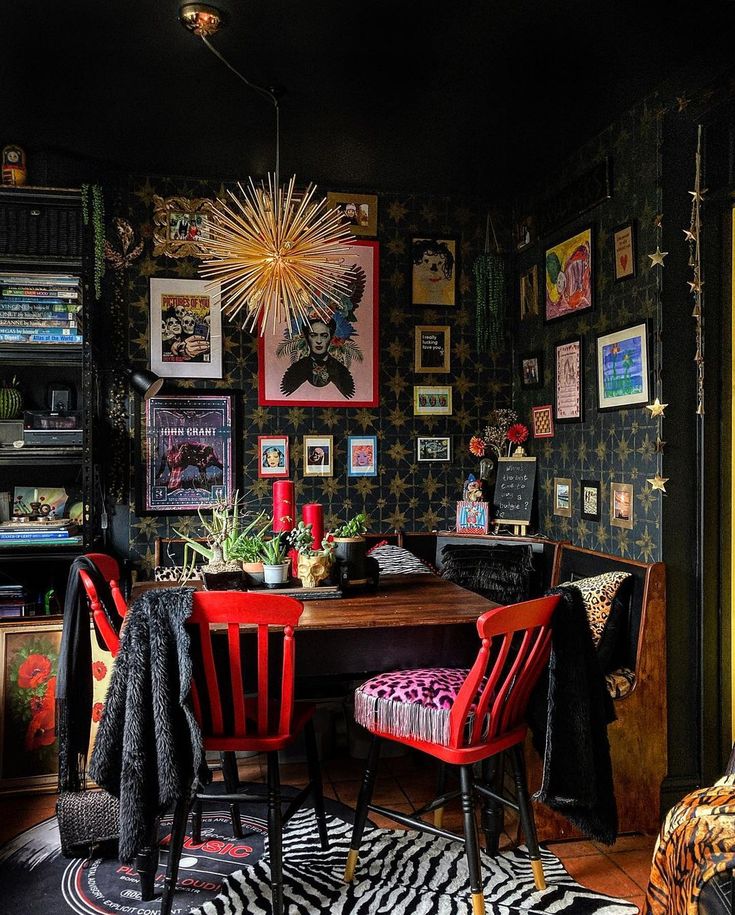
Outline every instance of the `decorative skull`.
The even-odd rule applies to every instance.
[[[185,312],[180,318],[184,334],[186,335],[190,335],[194,333],[195,325],[195,316],[190,312]]]
[[[309,588],[316,587],[318,584],[329,576],[331,561],[331,556],[324,554],[318,554],[314,556],[307,556],[299,555],[298,562],[298,575],[304,587]]]

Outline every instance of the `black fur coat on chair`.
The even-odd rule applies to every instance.
[[[192,610],[192,589],[161,589],[146,592],[130,607],[122,634],[121,645],[112,673],[104,710],[88,771],[98,784],[120,799],[120,826],[119,859],[125,863],[132,862],[139,851],[149,844],[155,819],[187,791],[191,783],[199,777],[205,784],[209,776],[204,761],[201,733],[189,700],[192,668],[189,652],[189,638],[184,625]]]
[[[612,844],[616,840],[618,824],[607,725],[615,719],[615,712],[595,650],[583,600],[579,588],[562,587],[546,593],[562,595],[562,600],[554,614],[552,625],[552,650],[549,666],[534,690],[528,709],[528,719],[534,746],[544,762],[541,788],[534,797],[566,817],[583,832],[606,844]]]

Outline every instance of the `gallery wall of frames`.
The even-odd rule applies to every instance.
[[[580,546],[650,562],[661,559],[661,494],[648,483],[658,472],[663,426],[646,408],[660,392],[660,341],[661,270],[648,255],[661,243],[660,113],[654,98],[632,110],[583,147],[555,175],[546,175],[538,191],[514,203],[516,259],[513,335],[514,345],[514,406],[532,429],[529,452],[538,456],[539,528],[553,539],[568,539]]]
[[[111,328],[123,328],[128,358],[167,376],[160,396],[129,418],[129,544],[131,558],[145,576],[152,572],[155,539],[195,531],[198,523],[183,486],[173,502],[165,484],[185,461],[176,452],[176,424],[185,413],[201,447],[194,457],[202,474],[237,489],[249,507],[270,509],[273,478],[289,477],[295,481],[297,503],[321,502],[327,525],[364,511],[372,531],[452,529],[466,476],[479,468],[468,448],[469,438],[486,423],[493,408],[510,405],[512,360],[508,351],[478,355],[475,343],[475,303],[471,265],[483,249],[487,214],[472,200],[424,195],[354,194],[342,188],[319,188],[356,223],[355,285],[334,327],[326,329],[344,346],[349,374],[335,368],[323,390],[305,381],[300,368],[311,346],[303,336],[287,344],[282,335],[260,340],[216,311],[216,292],[199,278],[196,234],[206,229],[206,201],[225,194],[226,187],[193,180],[139,177],[108,203],[108,217],[123,216],[134,232],[127,251],[141,250],[106,280],[118,291],[107,297],[112,303]],[[208,447],[226,436],[225,467],[217,449]],[[146,435],[157,444],[152,458],[146,463]],[[432,263],[442,270],[441,283],[432,283]],[[223,429],[230,418],[232,437]]]

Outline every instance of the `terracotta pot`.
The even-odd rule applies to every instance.
[[[262,585],[264,582],[264,571],[262,562],[243,562],[242,567],[243,571],[246,575],[248,580],[253,584]]]

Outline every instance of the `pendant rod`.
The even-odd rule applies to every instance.
[[[278,97],[274,90],[259,85],[249,80],[226,59],[223,54],[211,44],[206,35],[200,34],[201,40],[212,53],[232,72],[247,86],[266,98],[273,104],[275,111],[276,128],[275,171],[275,187],[279,188],[280,164],[280,107]]]

